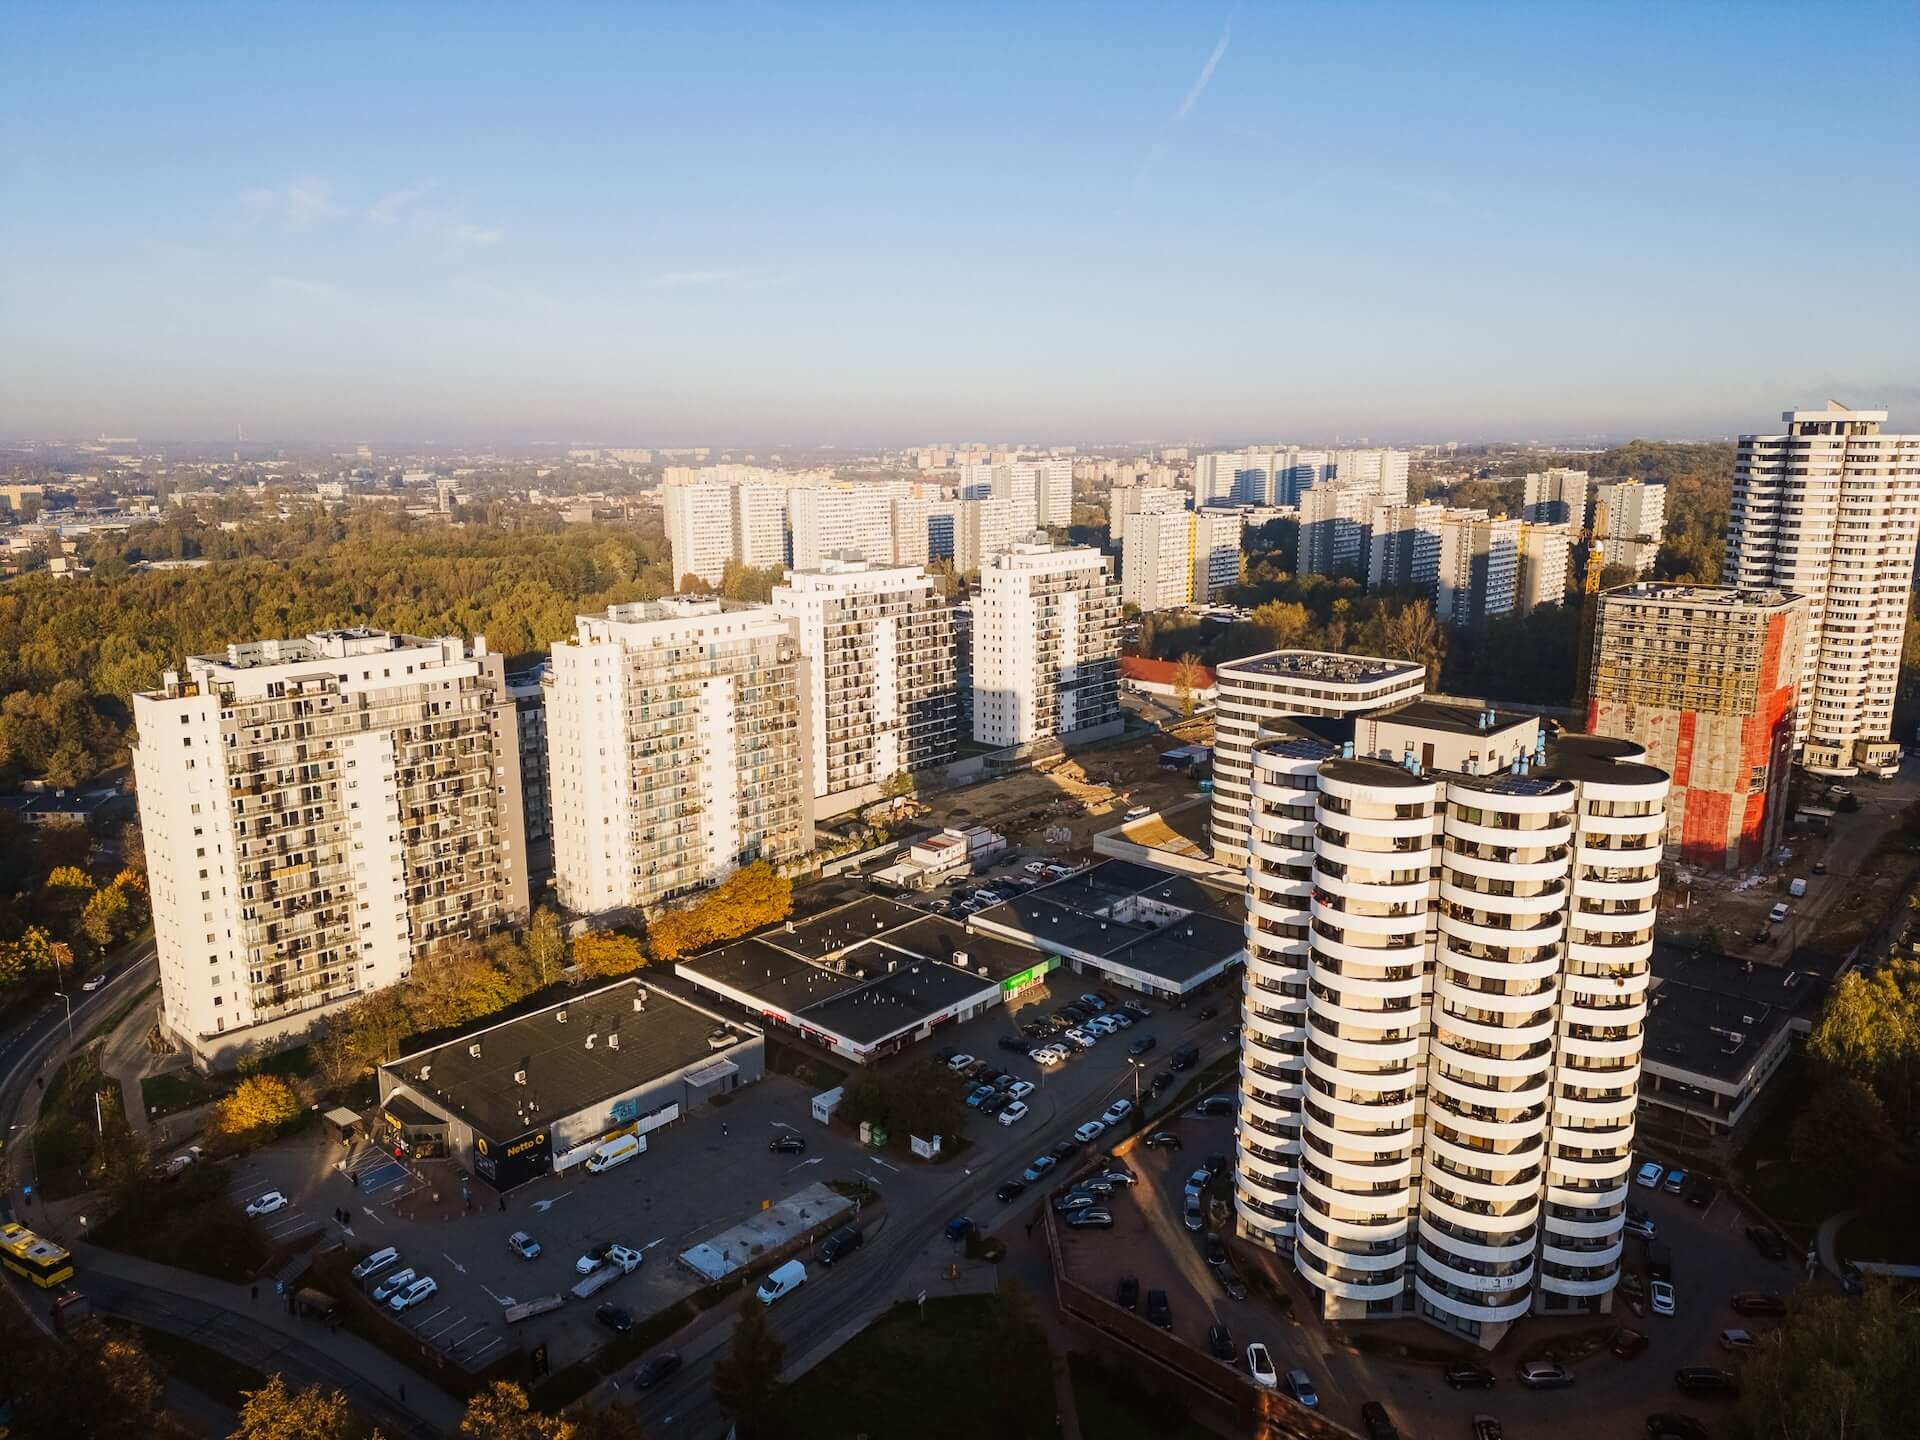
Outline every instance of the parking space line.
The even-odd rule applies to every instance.
[[[473,1361],[477,1361],[492,1349],[503,1342],[504,1336],[495,1336],[487,1345],[477,1350],[468,1358]]]
[[[450,1306],[443,1306],[414,1324],[412,1328],[419,1334],[436,1319],[450,1310]]]

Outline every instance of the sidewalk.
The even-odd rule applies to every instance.
[[[109,1312],[206,1343],[265,1369],[283,1371],[291,1384],[318,1382],[347,1392],[357,1410],[394,1433],[396,1420],[411,1435],[449,1435],[456,1431],[464,1406],[414,1371],[358,1337],[294,1317],[268,1285],[255,1301],[248,1289],[84,1243],[74,1245],[80,1287]]]

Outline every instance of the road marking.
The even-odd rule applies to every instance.
[[[894,1173],[900,1173],[897,1168],[876,1156],[870,1156],[869,1159],[875,1164]]]
[[[454,1269],[459,1273],[463,1275],[467,1273],[465,1267],[453,1259],[450,1255],[443,1251],[443,1256]]]
[[[497,1294],[483,1283],[479,1286],[491,1298],[503,1307],[510,1307],[517,1303],[513,1297],[504,1297]]]
[[[387,1222],[381,1217],[374,1213],[372,1209],[363,1207],[363,1213],[384,1226]]]
[[[530,1208],[540,1213],[544,1213],[560,1200],[567,1198],[574,1192],[569,1191],[557,1196],[532,1202]]]
[[[785,1174],[790,1175],[799,1169],[823,1163],[823,1157],[817,1157],[800,1162],[789,1169]]]
[[[770,1120],[768,1125],[778,1129],[793,1131],[797,1132],[797,1128],[787,1123],[776,1120]]]
[[[475,1360],[486,1354],[490,1350],[503,1342],[504,1337],[496,1336],[485,1346],[474,1352],[469,1358]]]
[[[423,1332],[427,1326],[440,1316],[446,1314],[450,1309],[450,1305],[444,1305],[439,1309],[433,1312],[420,1321],[414,1323],[413,1327],[417,1334]]]
[[[664,1242],[667,1237],[661,1236],[639,1248],[643,1251],[649,1250]]]

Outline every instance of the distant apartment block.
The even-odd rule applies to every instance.
[[[1336,720],[1420,698],[1426,688],[1425,666],[1405,661],[1313,651],[1281,650],[1223,663],[1216,667],[1214,782],[1210,835],[1215,860],[1230,864],[1246,863],[1252,747],[1267,720],[1289,717]]]
[[[481,640],[428,639],[353,628],[230,646],[224,655],[190,657],[185,676],[169,671],[161,689],[132,697],[139,738],[134,754],[159,956],[163,1022],[204,1067],[229,1068],[249,1045],[273,1046],[300,1034],[321,1014],[400,980],[439,942],[476,937],[525,919],[529,906],[516,711],[507,694],[503,663]]]
[[[1396,505],[1408,503],[1410,455],[1404,451],[1376,448],[1372,449],[1338,449],[1325,452],[1333,481],[1341,484],[1370,486],[1382,503]]]
[[[1150,511],[1135,516],[1131,522],[1131,536],[1122,549],[1122,603],[1137,605],[1142,612],[1209,603],[1238,580],[1243,520],[1238,512],[1229,508],[1198,511]]]
[[[1903,638],[1911,601],[1915,549],[1920,540],[1920,434],[1882,434],[1887,411],[1850,410],[1831,402],[1826,410],[1785,412],[1786,434],[1741,436],[1737,451],[1724,576],[1742,588],[1779,588],[1807,597],[1809,632],[1803,655],[1796,739],[1806,767],[1827,774],[1887,773],[1898,764],[1899,748],[1890,738]]]
[[[796,489],[790,492],[789,501],[792,531],[791,562],[795,569],[816,570],[827,560],[852,551],[878,564],[890,563],[894,554],[892,493],[878,486]]]
[[[1625,567],[1640,575],[1653,567],[1665,529],[1666,487],[1630,480],[1598,484],[1594,489],[1594,537],[1601,546],[1605,563]]]
[[[1378,492],[1371,482],[1351,485],[1335,481],[1309,490],[1300,498],[1296,569],[1300,575],[1343,575],[1364,579],[1367,570],[1373,513],[1380,503]]]
[[[982,570],[989,558],[1006,550],[1013,544],[1015,533],[1011,501],[989,497],[959,500],[955,506],[954,535],[954,557],[956,570],[963,575]]]
[[[1366,583],[1369,589],[1388,587],[1417,587],[1430,592],[1438,576],[1440,555],[1440,533],[1448,510],[1445,506],[1429,503],[1374,507],[1367,536]]]
[[[1516,538],[1518,565],[1515,595],[1515,613],[1524,615],[1543,605],[1557,605],[1566,602],[1571,538],[1569,528],[1566,524],[1522,522]]]
[[[1035,535],[984,561],[973,606],[974,737],[982,743],[1005,747],[1056,738],[1090,738],[1118,731],[1121,721],[1117,686],[1120,592],[1106,557],[1090,547],[1055,546]]]
[[[1567,525],[1574,534],[1583,533],[1587,526],[1589,472],[1560,468],[1552,468],[1542,473],[1529,473],[1524,477],[1522,518],[1531,523]]]
[[[1327,452],[1289,447],[1257,447],[1244,450],[1201,455],[1195,462],[1193,491],[1195,504],[1226,503],[1261,505],[1297,505],[1304,494],[1331,479],[1334,470]]]
[[[1112,544],[1124,547],[1132,517],[1147,514],[1162,514],[1182,511],[1188,508],[1188,495],[1184,490],[1138,485],[1115,488],[1110,494],[1109,539]]]
[[[772,607],[796,621],[800,650],[807,668],[811,712],[810,771],[816,816],[830,816],[878,799],[890,778],[945,764],[953,758],[958,739],[952,612],[921,566],[870,566],[863,562],[830,561],[817,572],[795,571],[772,592]]]
[[[1635,737],[1674,779],[1668,808],[1667,851],[1686,865],[1727,870],[1759,863],[1776,847],[1785,826],[1800,675],[1798,659],[1807,640],[1808,608],[1805,598],[1782,591],[1642,583],[1606,591],[1600,598],[1588,701],[1588,728]]]
[[[742,484],[734,490],[733,558],[748,566],[763,568],[782,566],[791,561],[789,535],[789,490],[762,484]]]
[[[769,606],[745,605],[704,596],[677,595],[577,617],[575,637],[552,647],[547,706],[556,882],[560,903],[579,914],[598,915],[650,906],[710,886],[752,860],[785,861],[812,846],[811,703],[795,623]]]
[[[720,584],[727,562],[734,557],[734,490],[728,486],[704,483],[668,486],[665,490],[664,515],[676,586],[689,574],[711,585]]]
[[[1522,521],[1488,516],[1483,512],[1452,512],[1441,528],[1438,572],[1435,583],[1434,616],[1443,623],[1463,627],[1514,612],[1518,599]]]
[[[528,873],[530,893],[537,896],[552,873],[551,799],[547,766],[547,737],[544,678],[548,668],[544,662],[530,670],[506,675],[506,692],[515,707]]]
[[[1034,461],[1017,460],[993,466],[991,470],[991,496],[1008,502],[1014,533],[1025,534],[1039,528],[1064,527],[1071,523],[1072,489],[1072,461],[1067,458]]]

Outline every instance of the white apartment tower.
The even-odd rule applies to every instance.
[[[974,738],[984,744],[1009,746],[1058,737],[1092,738],[1117,731],[1121,722],[1117,691],[1120,593],[1106,557],[1091,547],[1055,546],[1036,535],[984,560],[973,605]]]
[[[1382,502],[1372,482],[1350,484],[1337,481],[1315,487],[1302,495],[1300,502],[1296,570],[1301,575],[1347,575],[1364,579],[1369,563],[1370,539],[1374,513]]]
[[[894,553],[893,524],[893,491],[879,486],[794,489],[789,496],[792,541],[791,562],[795,569],[819,569],[826,560],[853,551],[877,564],[890,564]]]
[[[715,884],[753,859],[785,860],[812,848],[808,686],[793,620],[772,608],[678,594],[577,617],[575,638],[552,647],[547,709],[555,875],[560,903],[579,914],[598,915],[649,906]]]
[[[1238,580],[1240,549],[1245,521],[1239,511],[1214,509],[1199,511],[1150,511],[1135,515],[1130,524],[1130,538],[1122,548],[1122,602],[1138,606],[1142,612],[1208,603]]]
[[[772,594],[772,607],[796,621],[800,650],[809,674],[811,719],[810,769],[816,816],[831,816],[880,798],[886,781],[951,761],[959,737],[952,610],[920,566],[871,566],[859,561],[830,561],[817,572],[795,571]]]
[[[1414,505],[1375,506],[1367,534],[1366,584],[1369,589],[1388,587],[1418,587],[1431,590],[1439,574],[1440,538],[1448,508],[1431,502]]]
[[[1525,615],[1541,605],[1563,604],[1566,598],[1571,538],[1568,525],[1527,522],[1520,525],[1516,537],[1517,567],[1514,612]]]
[[[1594,533],[1606,564],[1623,566],[1640,575],[1653,568],[1665,527],[1666,486],[1648,485],[1635,480],[1602,483],[1595,487]]]
[[[741,484],[734,492],[733,557],[748,566],[765,568],[784,565],[790,562],[789,534],[789,491],[782,487],[759,484]]]
[[[1178,512],[1188,508],[1186,491],[1176,489],[1141,485],[1115,488],[1110,495],[1109,532],[1110,543],[1124,546],[1132,516]]]
[[[1326,458],[1334,480],[1340,484],[1370,486],[1383,503],[1396,505],[1408,503],[1410,457],[1407,452],[1388,449],[1345,449],[1326,452]]]
[[[1281,650],[1225,662],[1216,667],[1216,728],[1210,837],[1216,861],[1237,866],[1246,862],[1251,783],[1251,750],[1267,722],[1286,717],[1305,717],[1311,722],[1335,722],[1421,697],[1426,686],[1425,666],[1407,661],[1313,651]]]
[[[1485,512],[1451,511],[1442,525],[1434,604],[1435,619],[1460,627],[1513,613],[1518,600],[1520,573],[1520,537],[1525,522],[1488,516]]]
[[[1588,472],[1555,467],[1541,473],[1528,473],[1523,482],[1523,518],[1531,523],[1564,524],[1575,534],[1583,533],[1587,525],[1587,512],[1590,478]]]
[[[721,582],[727,562],[735,556],[735,492],[731,486],[707,483],[694,483],[665,486],[665,528],[672,556],[675,585],[690,574],[714,586]]]
[[[474,938],[527,917],[528,897],[517,718],[500,659],[484,645],[350,629],[230,646],[225,655],[189,657],[185,677],[169,671],[160,690],[134,695],[134,763],[147,850],[165,1024],[204,1066],[227,1068],[252,1044],[271,1046],[303,1032],[320,1014],[405,978],[416,961],[443,939]]]
[[[1417,1316],[1491,1349],[1524,1313],[1608,1314],[1620,1270],[1668,779],[1631,742],[1567,734],[1549,749],[1535,719],[1422,701],[1361,721],[1340,748],[1280,721],[1253,747],[1252,834],[1236,1204],[1239,1234],[1290,1255],[1330,1320]]]
[[[954,534],[954,557],[956,570],[963,574],[983,570],[989,558],[1010,548],[1015,536],[1011,501],[987,497],[959,500],[955,505]]]
[[[1831,402],[1826,410],[1785,412],[1786,434],[1741,436],[1737,450],[1724,577],[1741,588],[1780,588],[1807,596],[1809,611],[1796,732],[1804,765],[1822,773],[1884,772],[1898,764],[1898,747],[1891,740],[1892,715],[1920,527],[1920,435],[1882,434],[1888,412],[1847,409]]]

